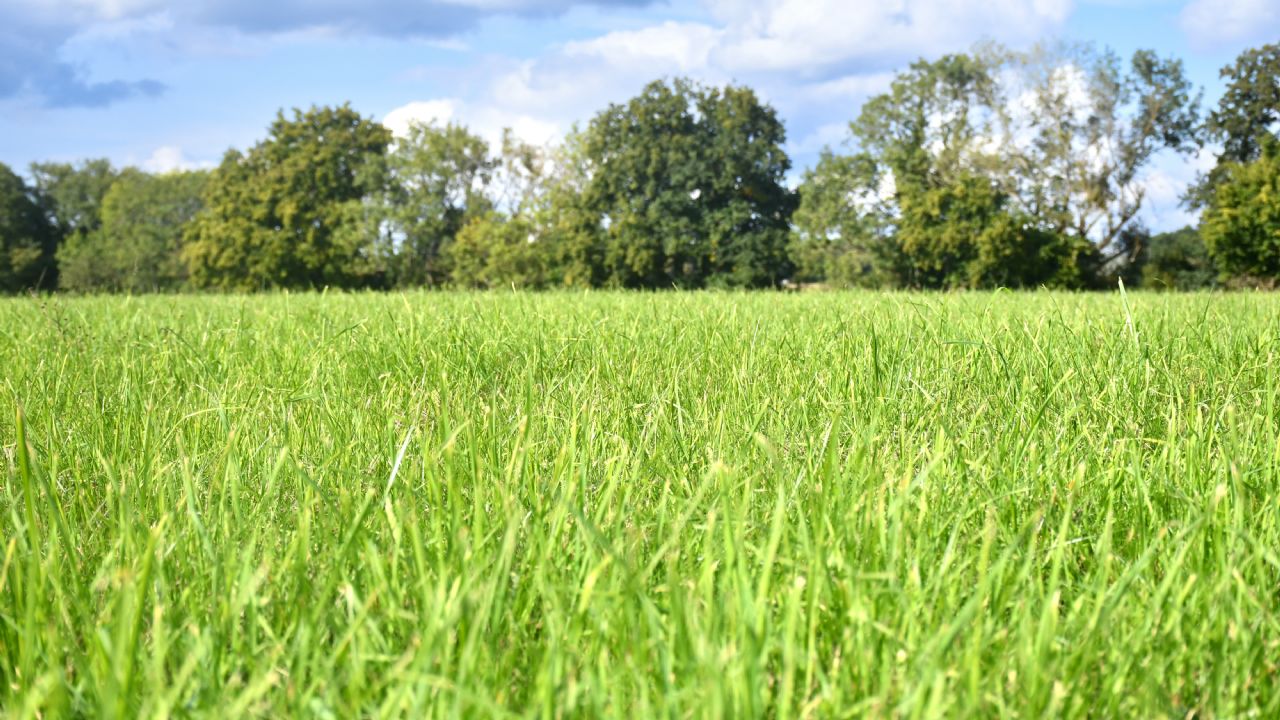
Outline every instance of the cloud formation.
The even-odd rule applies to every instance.
[[[132,11],[127,0],[97,3],[82,2],[68,3],[58,11],[60,3],[39,3],[31,0],[0,3],[0,99],[27,92],[37,95],[45,105],[52,107],[97,107],[130,97],[159,95],[165,87],[155,80],[128,81],[124,80],[94,81],[87,68],[58,59],[59,49],[82,28],[97,22],[107,22]]]
[[[1232,43],[1246,43],[1271,41],[1280,36],[1280,3],[1275,0],[1193,0],[1185,6],[1180,17],[1182,26],[1192,43],[1200,47],[1216,47]]]
[[[464,97],[464,121],[480,115],[491,125],[530,123],[566,130],[572,122],[586,120],[609,103],[626,100],[653,78],[686,75],[708,83],[748,83],[790,120],[794,150],[810,153],[839,138],[843,125],[805,120],[839,113],[850,118],[861,101],[886,88],[892,77],[890,70],[916,57],[966,49],[984,38],[1025,45],[1060,28],[1071,11],[1071,0],[894,0],[878,3],[859,3],[846,0],[704,0],[704,18],[663,22],[604,33],[593,38],[564,43],[533,59],[511,61],[484,86]]]
[[[849,2],[845,0],[710,0],[712,11],[725,25],[725,40],[718,49],[718,63],[739,70],[800,70],[820,74],[834,67],[849,69],[878,69],[923,55],[935,55],[965,48],[980,38],[1019,43],[1058,28],[1071,12],[1072,0],[891,0],[884,2]]]
[[[589,5],[603,7],[637,7],[650,4],[652,0],[366,0],[360,2],[337,2],[330,0],[192,0],[184,3],[172,2],[172,13],[194,24],[206,24],[232,28],[247,33],[269,33],[308,30],[324,30],[391,37],[446,38],[471,30],[484,18],[495,15],[543,16],[561,13],[576,5]]]
[[[186,171],[211,168],[216,166],[216,163],[209,161],[196,161],[189,158],[181,147],[174,145],[165,145],[156,148],[149,156],[140,163],[142,169],[148,172],[161,174],[180,171]]]
[[[334,0],[5,0],[0,3],[0,100],[27,93],[49,107],[95,107],[134,97],[158,96],[165,86],[155,79],[93,81],[91,69],[58,58],[62,50],[75,36],[96,31],[104,25],[122,24],[150,17],[163,17],[174,31],[219,27],[250,35],[310,31],[397,38],[448,39],[473,29],[485,18],[496,15],[545,16],[563,12],[576,5],[631,7],[647,5],[653,0],[366,0],[357,3]]]
[[[394,109],[383,118],[382,123],[398,138],[407,136],[412,124],[429,124],[444,125],[450,123],[461,123],[495,148],[500,146],[504,129],[510,129],[518,139],[536,145],[546,145],[555,141],[563,134],[564,128],[557,124],[522,114],[503,111],[491,106],[469,104],[453,98],[422,101],[415,101]]]

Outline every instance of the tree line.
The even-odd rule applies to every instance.
[[[1126,284],[1168,289],[1275,285],[1280,267],[1280,44],[1248,50],[1222,71],[1227,90],[1207,114],[1179,61],[1141,50],[1127,60],[1091,46],[1058,45],[1017,52],[993,45],[910,65],[852,121],[844,149],[827,149],[794,190],[788,186],[784,127],[773,109],[746,86],[709,87],[686,79],[655,81],[628,102],[609,106],[553,147],[534,147],[506,132],[496,147],[458,124],[416,124],[401,138],[346,105],[279,113],[263,141],[245,151],[230,150],[214,170],[153,174],[100,161],[33,164],[27,180],[0,164],[0,291],[44,290],[137,292],[200,289],[479,287],[761,288],[792,284],[916,288],[1052,287],[1086,289]],[[1153,236],[1137,219],[1145,201],[1144,176],[1159,152],[1190,154],[1215,147],[1217,163],[1186,193],[1185,204],[1200,214],[1199,226]]]

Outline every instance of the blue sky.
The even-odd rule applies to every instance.
[[[245,147],[260,139],[278,108],[349,102],[359,111],[395,126],[414,120],[445,119],[463,122],[489,138],[508,125],[532,141],[549,141],[611,101],[625,100],[655,76],[686,75],[713,83],[732,81],[753,85],[787,121],[792,159],[799,168],[811,163],[822,145],[838,143],[864,99],[886,87],[893,71],[918,56],[932,57],[989,39],[1019,47],[1044,39],[1091,40],[1126,55],[1141,47],[1180,57],[1211,105],[1221,89],[1216,73],[1243,49],[1280,38],[1280,0],[706,0],[679,3],[614,0],[0,0],[0,161],[20,170],[34,160],[102,157],[155,170],[212,165],[228,147]],[[1195,172],[1196,162],[1164,156],[1151,169],[1145,220],[1158,230],[1186,222],[1175,198]]]

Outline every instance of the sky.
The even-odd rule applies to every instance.
[[[213,166],[227,149],[254,145],[280,108],[347,103],[397,130],[412,121],[455,121],[492,140],[507,126],[532,143],[551,142],[610,103],[625,101],[651,79],[681,75],[716,84],[747,83],[776,108],[788,127],[788,151],[798,172],[813,163],[823,146],[839,146],[864,100],[886,89],[894,72],[918,57],[934,58],[991,39],[1019,49],[1042,40],[1091,41],[1126,56],[1139,48],[1181,58],[1211,107],[1222,90],[1217,72],[1244,49],[1280,39],[1280,0],[689,0],[681,3],[632,0],[0,0],[0,161],[22,172],[33,161],[102,157],[154,171]],[[1161,156],[1146,177],[1148,203],[1142,219],[1155,230],[1178,228],[1190,219],[1177,203],[1183,188],[1212,158]]]

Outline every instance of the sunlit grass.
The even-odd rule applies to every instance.
[[[908,716],[1277,717],[1280,703],[1280,298],[1266,295],[1141,295],[1008,294],[419,294],[13,300],[0,301],[0,708],[11,717],[202,717],[817,717]]]

